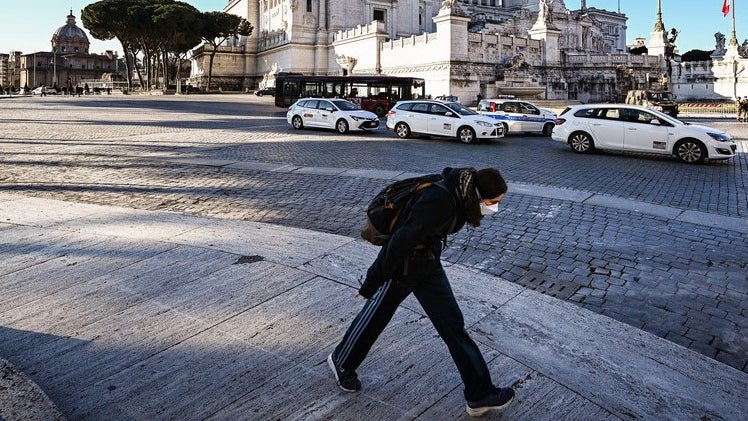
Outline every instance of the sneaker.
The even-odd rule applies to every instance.
[[[338,367],[334,361],[331,353],[327,360],[328,364],[332,371],[341,390],[351,393],[358,392],[361,388],[361,384],[355,371],[347,371]]]
[[[492,410],[503,410],[513,399],[515,394],[512,388],[497,388],[497,389],[481,400],[476,402],[472,402],[468,401],[466,407],[467,413],[469,416],[476,417],[481,416]]]

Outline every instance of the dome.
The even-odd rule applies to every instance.
[[[90,43],[86,34],[83,30],[76,25],[76,19],[71,10],[69,15],[67,17],[67,23],[63,26],[59,27],[54,33],[52,37],[52,46],[54,51],[63,52],[75,52],[88,53]]]

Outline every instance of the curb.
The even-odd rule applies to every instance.
[[[7,360],[0,358],[0,420],[9,421],[23,420],[28,421],[61,421],[66,419],[51,400],[42,390],[39,386],[24,374],[11,365]]]

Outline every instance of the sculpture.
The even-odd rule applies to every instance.
[[[676,28],[672,28],[670,32],[671,35],[670,36],[668,39],[668,43],[670,44],[674,44],[679,34],[679,32]]]
[[[443,0],[441,5],[440,10],[445,10],[451,12],[451,14],[459,16],[467,16],[467,14],[463,11],[459,5],[456,0]]]
[[[553,16],[552,12],[551,7],[553,0],[551,0],[550,4],[545,0],[539,0],[539,9],[538,22],[544,23],[548,26],[553,25]]]
[[[718,33],[715,33],[715,39],[716,43],[715,48],[714,55],[722,55],[726,52],[725,45],[725,35],[720,32],[716,32]]]

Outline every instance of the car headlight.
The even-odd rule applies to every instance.
[[[721,133],[707,132],[707,136],[708,135],[715,140],[721,142],[727,142],[731,140],[730,136],[725,133]]]
[[[493,124],[488,122],[482,121],[476,121],[476,124],[483,127],[489,127],[487,128],[493,127]]]
[[[357,116],[355,116],[351,115],[350,118],[355,121],[364,120],[364,118]]]

